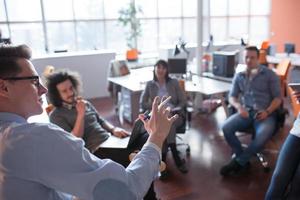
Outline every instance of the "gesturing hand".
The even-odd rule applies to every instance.
[[[144,125],[145,128],[150,135],[149,137],[149,141],[150,141],[161,147],[164,141],[169,133],[172,123],[178,118],[178,114],[171,116],[170,115],[170,107],[165,108],[165,102],[169,100],[171,98],[169,98],[164,101],[159,106],[160,99],[159,97],[155,97],[155,98],[152,105],[152,112],[151,116],[149,120],[147,118],[145,121],[145,116],[142,114],[139,115],[139,119],[143,121]]]
[[[79,96],[76,100],[76,106],[77,114],[81,116],[84,116],[85,112],[85,108],[86,110],[85,105],[86,101],[80,97]]]

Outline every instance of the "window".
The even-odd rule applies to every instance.
[[[126,39],[128,30],[118,23],[119,10],[132,1],[138,6],[142,8],[143,12],[137,16],[141,20],[142,30],[142,35],[138,39],[138,49],[142,52],[156,52],[160,46],[167,45],[175,45],[180,37],[189,44],[196,44],[197,28],[196,20],[197,12],[197,0],[78,0],[0,0],[0,27],[4,37],[10,37],[14,44],[25,43],[32,47],[34,51],[42,53],[59,50],[78,51],[82,50],[107,49],[112,49],[119,53],[123,53],[128,49]],[[269,37],[269,20],[271,0],[203,0],[203,41],[207,41],[211,33],[215,41],[228,41],[233,39],[238,40],[242,37],[249,38],[251,44],[255,44]],[[6,10],[4,5],[7,5],[8,23],[6,17]]]
[[[28,41],[26,43],[30,44],[31,47],[38,53],[43,53],[45,50],[43,33],[42,28],[42,24],[40,23],[14,23],[16,24],[11,24],[10,27],[12,33],[11,38],[14,38],[13,42],[15,43],[13,44],[24,44],[24,41]]]
[[[8,1],[6,0],[6,2],[8,13],[8,19],[11,21],[25,21],[23,22],[30,21],[41,21],[41,9],[40,0],[25,0],[27,1],[21,0],[10,0]],[[0,12],[3,12],[2,9]]]
[[[0,0],[0,22],[5,22],[6,20],[6,14],[4,5],[4,1],[2,0]]]
[[[249,43],[256,45],[269,38],[269,26],[270,4],[270,0],[210,0],[210,30],[208,30],[213,36],[215,41],[228,41],[233,39],[238,40],[243,37],[245,39],[249,39]]]

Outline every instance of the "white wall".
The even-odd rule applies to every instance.
[[[110,95],[107,91],[107,73],[110,61],[115,58],[115,53],[111,51],[92,51],[90,52],[63,53],[51,54],[46,56],[33,58],[32,61],[39,75],[43,75],[42,74],[44,70],[47,65],[51,65],[55,67],[55,69],[69,69],[73,71],[77,71],[81,76],[83,84],[83,94],[82,94],[84,98],[88,98],[105,97]]]

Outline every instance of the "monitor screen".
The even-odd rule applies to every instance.
[[[284,45],[284,49],[285,53],[290,54],[291,53],[295,53],[295,44],[291,43],[285,43]]]
[[[169,58],[168,61],[169,69],[168,69],[170,74],[184,74],[186,73],[187,65],[187,59],[173,58]]]

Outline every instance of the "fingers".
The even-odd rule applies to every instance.
[[[170,119],[169,117],[169,120],[172,124],[176,119],[177,121],[178,116],[179,118],[178,114],[173,115]]]
[[[158,111],[158,107],[160,99],[158,96],[156,96],[153,102],[152,107],[152,113],[156,113]]]
[[[144,115],[145,114],[139,114],[138,117],[143,123],[144,125],[146,123],[146,119]]]
[[[159,104],[158,108],[159,110],[164,108],[165,106],[171,98],[171,96],[169,96],[165,98],[165,95],[163,98],[164,100]]]
[[[165,116],[169,116],[170,112],[171,112],[171,108],[170,107],[166,107],[168,108],[162,109],[163,116],[164,115]]]

